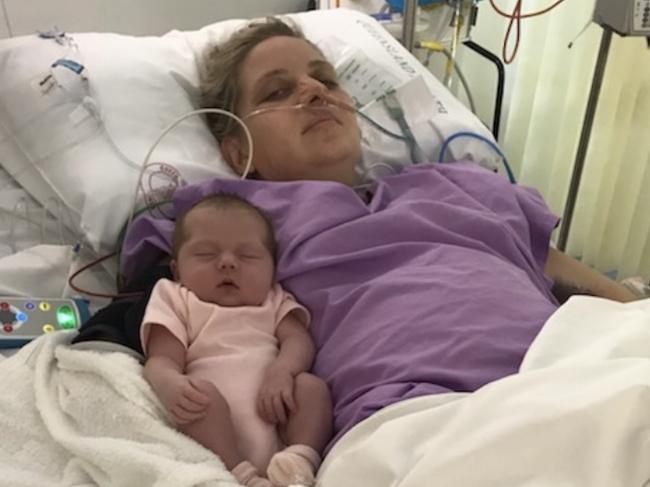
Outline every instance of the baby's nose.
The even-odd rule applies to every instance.
[[[232,269],[236,268],[236,260],[235,256],[230,253],[222,253],[219,258],[218,265],[220,269]]]

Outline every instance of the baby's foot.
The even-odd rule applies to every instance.
[[[247,461],[243,461],[232,469],[232,473],[239,483],[247,487],[274,487],[268,479],[259,476],[256,467]]]
[[[267,469],[267,474],[269,479],[274,485],[283,487],[295,484],[306,487],[314,485],[315,481],[315,473],[320,465],[321,459],[319,454],[312,448],[306,445],[292,445],[275,454],[272,458]]]

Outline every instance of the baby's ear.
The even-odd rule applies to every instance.
[[[241,176],[244,172],[248,154],[243,150],[244,148],[241,139],[235,135],[229,135],[224,138],[220,144],[222,154],[226,161],[236,174]]]
[[[175,281],[179,281],[179,276],[177,263],[175,259],[170,261],[170,268],[174,279]]]

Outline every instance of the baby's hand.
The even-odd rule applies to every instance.
[[[284,368],[271,365],[267,370],[258,397],[257,406],[258,412],[263,419],[272,424],[286,424],[288,417],[288,411],[295,411],[296,407],[293,395],[294,382],[294,378],[292,374]]]
[[[209,388],[214,386],[207,381],[189,378],[187,375],[180,375],[161,382],[157,392],[163,404],[171,415],[174,422],[178,425],[188,424],[204,417],[207,413],[207,409],[210,401],[209,392]]]

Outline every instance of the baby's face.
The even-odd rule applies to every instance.
[[[181,247],[176,260],[172,265],[177,280],[204,301],[226,306],[262,305],[273,284],[274,267],[273,258],[265,243],[266,229],[264,222],[250,210],[235,207],[219,208],[205,206],[193,209],[185,218],[184,225],[185,240]]]

